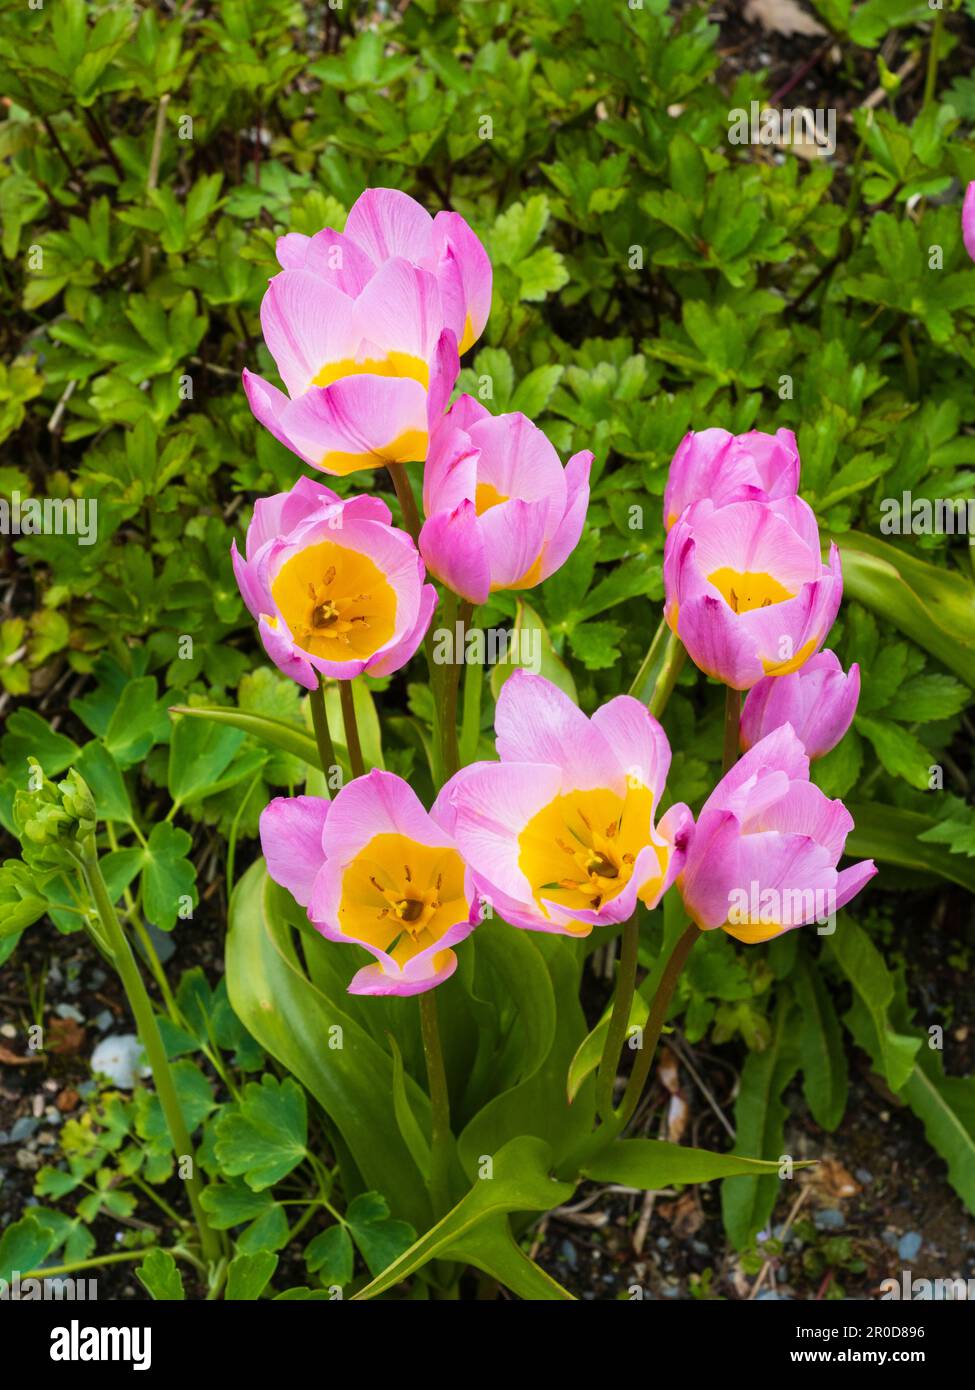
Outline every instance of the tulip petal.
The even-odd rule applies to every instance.
[[[314,388],[287,406],[281,421],[293,449],[309,462],[331,474],[345,475],[359,469],[424,458],[427,444],[427,399],[421,384],[411,379],[356,375],[341,379],[326,388]]]
[[[288,890],[300,905],[307,907],[316,877],[324,862],[323,835],[330,806],[327,799],[313,796],[275,797],[263,810],[260,817],[260,834],[262,849],[271,878]]]
[[[579,709],[565,693],[543,678],[519,668],[505,681],[497,701],[495,717],[496,747],[502,763],[545,764],[561,770],[563,786],[567,789],[609,788],[621,795],[625,789],[624,762],[617,755],[605,733]]]
[[[594,711],[591,723],[605,738],[631,783],[635,781],[649,788],[654,793],[654,806],[659,805],[671,761],[671,749],[663,729],[642,702],[622,694]]]
[[[336,288],[304,270],[285,270],[271,279],[261,304],[261,323],[265,341],[291,397],[300,397],[314,384],[321,373],[336,364],[354,359],[362,337],[356,314],[356,303]]]
[[[475,604],[486,602],[490,592],[491,570],[479,520],[472,502],[465,500],[453,510],[439,512],[424,523],[419,536],[420,551],[429,570],[455,593]]]
[[[371,188],[364,191],[350,209],[343,234],[360,248],[377,267],[392,258],[403,257],[418,264],[431,254],[433,219],[419,203],[400,190],[385,188]]]

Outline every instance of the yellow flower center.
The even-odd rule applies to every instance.
[[[641,784],[635,784],[621,797],[609,789],[580,790],[558,796],[529,821],[519,836],[519,865],[529,881],[536,904],[548,916],[543,899],[571,910],[586,909],[597,910],[621,892],[631,878],[637,854],[650,843],[652,792]],[[668,854],[666,847],[656,847],[661,877],[665,870]],[[639,896],[649,901],[660,878],[656,878],[644,886]]]
[[[313,378],[312,385],[325,388],[340,379],[351,375],[368,374],[385,377],[408,378],[418,381],[426,390],[429,386],[429,367],[425,361],[410,354],[394,351],[382,358],[346,359],[324,364]]]
[[[776,604],[791,598],[795,595],[767,572],[738,572],[726,566],[711,573],[707,579],[717,588],[734,612],[742,613]]]
[[[793,592],[787,589],[770,574],[763,572],[740,572],[728,567],[723,567],[711,573],[708,578],[735,613],[743,613],[782,602],[794,597]]]
[[[400,965],[437,942],[451,926],[467,918],[469,909],[464,892],[464,862],[453,848],[426,846],[399,834],[384,833],[374,836],[345,869],[338,915],[342,932],[385,951]]]
[[[480,515],[487,510],[508,500],[507,496],[499,492],[492,484],[485,482],[479,482],[476,487],[475,500],[476,515]]]
[[[302,550],[283,565],[272,586],[272,596],[295,641],[306,652],[338,662],[369,657],[389,641],[394,632],[397,608],[396,594],[380,569],[365,555],[326,540]]]

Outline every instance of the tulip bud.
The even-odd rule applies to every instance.
[[[775,435],[754,431],[736,436],[724,429],[711,428],[699,432],[691,431],[681,441],[671,463],[664,498],[664,528],[669,530],[691,504],[706,498],[719,507],[738,501],[768,501],[797,494],[800,464],[795,435],[791,430],[779,429]]]
[[[834,652],[826,650],[814,655],[799,671],[784,676],[763,678],[748,693],[742,711],[740,727],[740,747],[744,752],[786,722],[791,724],[810,759],[820,758],[838,744],[850,726],[857,706],[860,690],[860,672],[856,662],[845,675]]]

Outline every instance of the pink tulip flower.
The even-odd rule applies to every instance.
[[[839,872],[836,868],[854,821],[840,800],[831,800],[808,780],[809,760],[791,725],[786,724],[754,745],[717,785],[702,809],[690,839],[678,886],[689,914],[700,930],[722,929],[747,944],[769,940],[795,927],[814,922],[833,928],[833,916],[876,874],[873,860],[861,861]]]
[[[444,322],[444,309],[437,277],[399,256],[384,262],[355,298],[307,269],[287,269],[272,278],[262,303],[261,318],[265,341],[289,394],[245,370],[244,385],[253,414],[277,439],[311,465],[338,476],[369,467],[425,459],[431,434],[448,401],[459,370],[456,338]]]
[[[970,257],[975,261],[975,181],[971,181],[968,185],[963,202],[962,213],[962,232],[964,245]]]
[[[406,782],[391,773],[375,770],[347,784],[332,801],[308,796],[274,798],[260,817],[261,843],[271,878],[291,892],[318,931],[330,941],[360,944],[377,960],[359,970],[348,987],[351,994],[407,996],[423,992],[450,978],[457,966],[454,946],[471,934],[481,915],[472,879],[449,833],[424,808]]]
[[[860,690],[860,668],[855,662],[845,675],[834,652],[825,650],[811,657],[799,671],[785,676],[763,678],[749,691],[742,709],[740,725],[740,746],[746,751],[783,724],[791,724],[810,760],[822,757],[838,744],[850,726],[857,707]]]
[[[246,538],[244,558],[232,544],[233,569],[244,601],[255,620],[268,657],[286,674],[308,689],[316,689],[319,674],[346,680],[364,673],[385,676],[405,665],[417,649],[429,625],[437,600],[435,588],[424,582],[425,568],[411,537],[391,525],[391,512],[378,497],[362,495],[344,501],[324,485],[302,477],[289,492],[257,500]]]
[[[721,428],[711,428],[698,432],[691,431],[683,438],[671,462],[663,503],[665,529],[669,531],[687,507],[708,498],[718,507],[737,501],[766,501],[795,495],[798,490],[800,463],[795,436],[791,430],[780,428],[775,435],[754,431],[736,436]]]
[[[737,690],[748,690],[764,676],[783,676],[798,670],[822,645],[835,619],[842,595],[842,575],[838,548],[832,544],[828,565],[822,562],[817,520],[807,503],[795,496],[768,502],[737,502],[719,508],[708,499],[690,506],[668,534],[664,554],[665,617],[699,669]]]
[[[277,258],[283,269],[307,271],[355,300],[387,261],[399,257],[435,276],[444,308],[444,323],[453,333],[461,355],[480,337],[490,311],[492,292],[492,268],[485,249],[464,218],[453,212],[439,212],[434,218],[415,200],[397,189],[375,188],[364,191],[350,209],[343,234],[327,228],[310,237],[297,233],[286,234],[277,241]]]
[[[420,534],[420,549],[429,570],[459,595],[476,604],[485,602],[492,591],[534,587],[562,565],[579,541],[589,500],[589,474],[593,456],[588,450],[573,455],[564,470],[555,450],[542,431],[520,413],[494,416],[469,396],[460,397],[434,436],[424,472],[424,507],[427,519]]]
[[[673,805],[655,827],[671,752],[662,728],[642,703],[625,695],[613,699],[588,718],[557,687],[540,677],[517,670],[504,684],[497,703],[495,727],[500,762],[479,762],[461,770],[442,791],[433,812],[452,832],[479,889],[506,922],[517,927],[584,937],[596,926],[623,922],[633,914],[638,899],[654,907],[682,866],[692,820],[687,806]]]

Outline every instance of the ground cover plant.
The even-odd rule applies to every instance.
[[[394,6],[227,3],[174,6],[0,0],[2,287],[0,685],[0,999],[0,1281],[97,1275],[106,1297],[281,1299],[877,1297],[892,1276],[971,1277],[975,1182],[970,992],[975,845],[971,747],[974,676],[975,167],[972,6],[826,0],[799,6],[413,0]],[[824,118],[790,134],[785,106]]]

